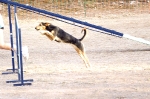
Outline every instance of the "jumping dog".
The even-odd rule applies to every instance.
[[[85,31],[84,32],[84,35],[79,39],[76,38],[66,32],[62,29],[57,26],[51,24],[51,23],[46,22],[42,22],[37,26],[34,28],[41,33],[41,34],[46,36],[52,41],[67,43],[72,44],[75,49],[79,55],[83,60],[86,66],[86,67],[90,67],[90,64],[86,55],[85,52],[83,44],[81,42],[84,38],[85,37],[87,32],[85,28],[83,28],[81,32]]]

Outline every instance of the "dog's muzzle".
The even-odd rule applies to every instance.
[[[39,30],[39,28],[35,27],[36,30]]]

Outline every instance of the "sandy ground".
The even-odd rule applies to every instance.
[[[13,74],[5,75],[0,74],[0,99],[150,99],[150,54],[150,46],[145,44],[123,38],[120,38],[92,31],[88,31],[88,35],[86,37],[83,41],[86,51],[88,57],[92,66],[91,68],[86,68],[83,62],[73,48],[73,47],[68,44],[59,43],[50,41],[44,36],[40,35],[34,28],[39,22],[48,20],[54,24],[60,27],[76,37],[79,38],[84,34],[80,34],[81,28],[69,25],[68,24],[49,19],[43,19],[37,18],[37,20],[19,20],[22,31],[22,35],[23,45],[28,45],[30,54],[30,59],[24,63],[24,70],[26,71],[24,74],[24,79],[33,79],[34,81],[31,86],[14,87],[12,83],[6,83],[6,81],[17,80],[18,78],[17,74]],[[133,36],[140,37],[150,41],[150,14],[141,14],[137,15],[135,14],[133,15],[110,15],[109,17],[93,18],[78,18],[81,20],[98,25],[121,32],[129,34]],[[6,72],[6,69],[11,68],[11,58],[10,51],[0,50],[0,73]],[[5,20],[5,41],[9,43],[9,29],[7,20]]]

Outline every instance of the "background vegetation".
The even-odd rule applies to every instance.
[[[30,6],[36,7],[42,9],[43,9],[56,13],[60,14],[64,14],[71,17],[80,16],[88,16],[95,17],[99,16],[104,12],[110,14],[116,13],[133,12],[139,13],[144,12],[149,13],[150,7],[150,5],[149,0],[11,0],[22,4],[26,4]],[[28,11],[20,10],[19,9],[19,14],[23,15],[29,13]]]

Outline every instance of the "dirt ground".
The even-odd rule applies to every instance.
[[[69,33],[78,38],[79,38],[84,34],[80,34],[81,28],[77,27],[50,19],[39,18],[33,19],[19,20],[19,24],[21,28],[22,32],[22,37],[23,45],[28,45],[30,54],[30,57],[28,61],[24,63],[24,80],[33,79],[32,85],[28,86],[14,87],[13,84],[15,83],[6,83],[6,81],[15,80],[19,79],[17,74],[12,74],[4,75],[0,74],[0,99],[150,99],[150,54],[150,46],[145,44],[144,44],[124,38],[120,38],[101,33],[95,32],[89,30],[87,35],[83,41],[86,51],[86,53],[90,61],[92,68],[86,68],[82,60],[73,48],[73,47],[68,44],[59,43],[50,41],[46,37],[41,35],[39,32],[35,31],[34,27],[41,21],[47,21],[52,23],[60,27]],[[143,38],[150,41],[150,14],[127,14],[121,15],[110,15],[105,17],[93,18],[78,18],[81,20],[98,25],[137,37]],[[6,72],[6,68],[7,69],[11,68],[11,56],[10,51],[0,50],[0,73]],[[5,17],[5,41],[9,43],[9,30],[7,17]]]

